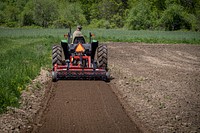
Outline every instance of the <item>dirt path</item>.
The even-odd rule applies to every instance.
[[[42,125],[36,132],[44,133],[57,132],[85,132],[89,133],[90,132],[94,133],[99,132],[107,132],[111,133],[111,132],[115,133],[120,132],[140,132],[136,126],[126,114],[123,108],[115,95],[112,91],[109,85],[102,81],[60,81],[55,84],[53,95],[50,100],[49,104],[45,113],[42,119],[41,124]]]

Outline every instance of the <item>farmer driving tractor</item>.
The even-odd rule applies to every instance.
[[[76,41],[81,41],[76,39],[78,38],[81,37],[79,38],[84,38],[82,32],[81,33],[82,28],[83,27],[79,25],[79,27],[78,25],[76,31],[74,31],[73,36],[73,40],[72,38],[74,44],[75,43],[79,43]]]

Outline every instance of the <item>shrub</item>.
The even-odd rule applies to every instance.
[[[178,30],[182,29],[195,30],[197,26],[196,23],[196,17],[193,15],[186,12],[182,6],[176,4],[172,4],[167,7],[167,8],[163,13],[159,23],[160,23],[161,27],[165,27],[165,30]]]
[[[107,20],[103,19],[97,20],[98,19],[93,19],[90,24],[89,27],[96,28],[104,28],[108,29],[116,27],[115,26],[115,24],[113,23],[111,23]]]
[[[142,1],[136,4],[138,5],[134,7],[136,8],[132,8],[129,12],[128,17],[126,21],[126,27],[128,27],[128,29],[136,30],[147,29],[151,28],[153,26],[151,20],[151,9],[150,2],[146,0],[144,0]]]

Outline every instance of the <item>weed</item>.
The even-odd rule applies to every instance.
[[[162,109],[166,108],[165,103],[160,102],[159,105],[159,109]]]
[[[41,89],[42,85],[38,80],[34,85],[34,89]]]
[[[139,77],[131,77],[129,78],[129,82],[134,83],[140,83],[148,79],[146,78],[141,76]]]

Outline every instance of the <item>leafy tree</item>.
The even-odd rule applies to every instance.
[[[110,20],[111,19],[113,15],[117,13],[117,7],[118,5],[115,1],[111,0],[102,0],[101,4],[100,2],[99,5],[99,10],[101,14],[100,13],[100,17],[105,19]]]
[[[4,11],[6,7],[6,3],[1,1],[0,2],[0,24],[4,24],[5,22],[5,15]]]
[[[103,2],[99,3],[99,10],[100,14],[99,14],[101,19],[104,19],[109,21],[109,23],[115,25],[111,27],[114,27],[112,28],[117,27],[123,27],[124,21],[123,21],[125,14],[125,9],[127,6],[127,1],[125,0],[121,1],[123,0],[103,0],[101,1]]]
[[[32,5],[34,5],[32,0],[31,0],[25,5],[24,9],[21,14],[21,26],[30,26],[34,24],[34,6]]]
[[[109,24],[110,26],[103,27],[105,28],[112,27],[112,28],[119,27],[123,27],[124,23],[125,12],[128,5],[127,0],[92,0],[90,1],[80,0],[82,5],[83,6],[81,6],[83,10],[87,20],[87,23],[91,25],[95,25],[94,23],[97,19],[100,22],[104,22],[107,24],[105,25]],[[94,22],[93,20],[94,18]],[[95,24],[97,25],[99,24]]]
[[[58,6],[58,16],[59,16],[57,20],[55,22],[54,20],[54,25],[55,23],[56,27],[66,27],[78,25],[83,25],[87,23],[85,16],[83,13],[83,9],[82,11],[81,6],[79,2],[70,2],[72,3],[65,1],[63,2],[61,2]]]
[[[91,20],[96,19],[101,19],[101,14],[100,16],[101,12],[100,13],[99,8],[98,4],[94,3],[90,6],[90,7],[88,11],[89,13],[88,22],[89,24]]]
[[[26,4],[30,1],[33,1],[31,0],[13,0],[15,1],[14,4],[15,2],[15,7],[19,8],[21,12],[22,11],[23,11]]]
[[[104,19],[96,20],[98,19],[93,19],[91,22],[90,27],[97,28],[104,28],[108,29],[111,28],[111,25],[109,21]]]
[[[191,13],[195,13],[195,9],[198,3],[198,0],[181,0],[180,3],[187,11],[187,12]]]
[[[137,30],[144,29],[148,29],[152,27],[151,18],[151,6],[149,1],[147,0],[142,0],[142,1],[137,3],[134,8],[132,8],[129,12],[127,20],[126,25],[129,29]]]
[[[84,14],[87,21],[87,24],[90,24],[92,19],[100,19],[99,16],[100,13],[98,9],[98,5],[101,0],[89,0],[91,1],[85,0],[79,0],[81,4],[81,7],[79,7],[83,10],[83,14]]]
[[[28,26],[35,25],[43,27],[47,27],[52,26],[61,28],[64,27],[74,26],[79,24],[84,25],[90,25],[91,27],[110,28],[120,28],[125,26],[129,29],[138,29],[136,30],[145,29],[154,29],[177,30],[181,29],[196,30],[200,30],[200,0],[140,0],[142,1],[134,0],[50,0],[52,1],[46,0],[0,0],[0,25],[5,25],[10,27],[23,26]]]
[[[20,11],[18,7],[17,9],[14,5],[10,5],[6,6],[6,7],[4,11],[5,15],[6,13],[5,17],[5,21],[7,25],[7,26],[12,27],[18,26],[17,25],[18,20],[19,22],[19,15]]]
[[[34,5],[34,10],[33,8],[34,14],[34,22],[38,25],[43,27],[47,27],[52,24],[55,19],[56,21],[57,13],[57,5],[55,1],[51,0],[52,1],[46,0],[35,0],[33,1]]]
[[[165,0],[151,0],[152,5],[156,8],[157,11],[162,11],[166,9],[166,5]]]
[[[197,30],[200,31],[200,2],[199,0],[196,6],[195,11],[195,12],[197,20]]]
[[[170,4],[172,5],[168,5],[167,9],[163,12],[162,17],[160,20],[160,24],[161,24],[163,28],[164,26],[166,30],[175,30],[186,29],[190,30],[191,29],[195,30],[196,28],[196,21],[197,21],[194,15],[192,14],[187,13],[181,5],[175,4]]]

